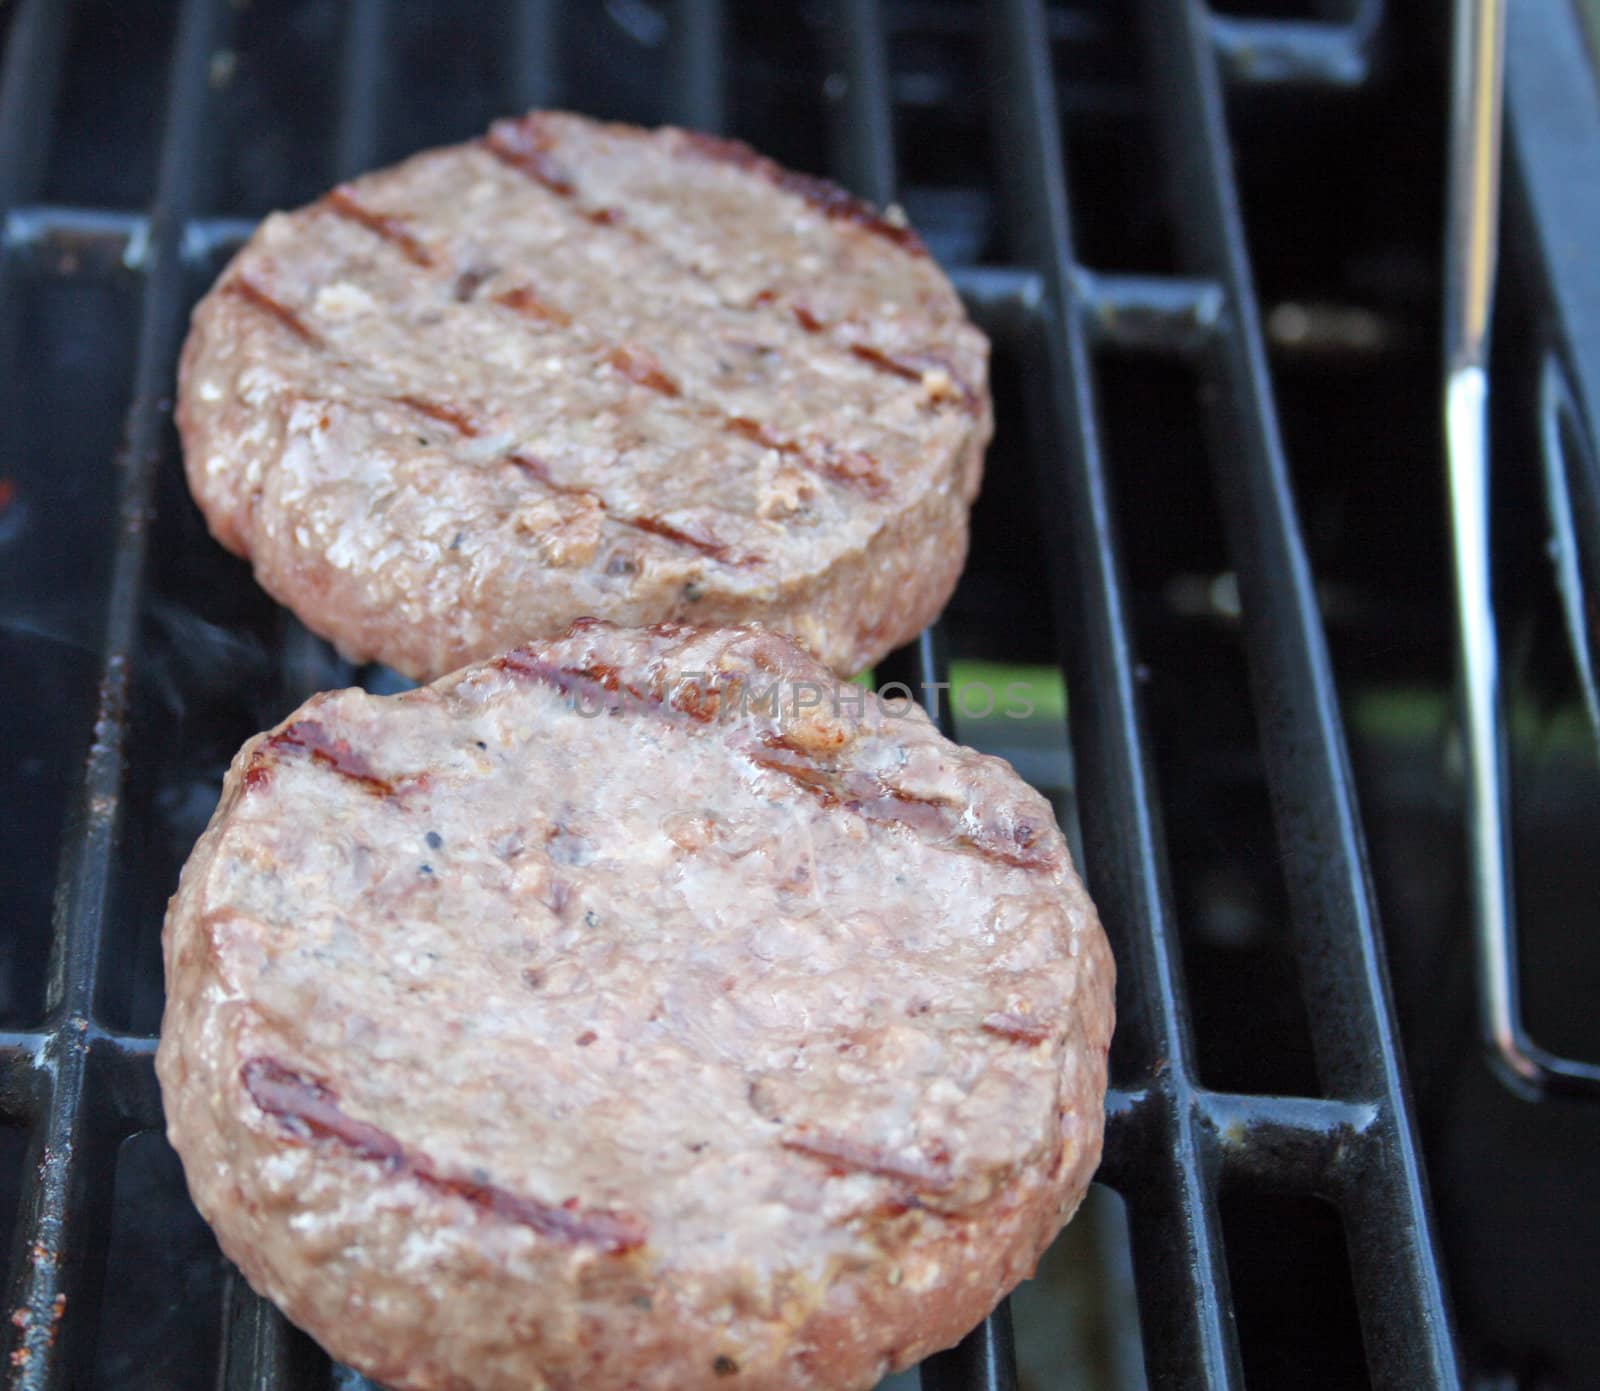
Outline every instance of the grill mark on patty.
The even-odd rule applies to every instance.
[[[1050,1022],[1015,1012],[1002,1011],[989,1014],[980,1022],[982,1030],[1002,1038],[1032,1046],[1048,1042],[1053,1035],[1053,1027]]]
[[[763,423],[748,417],[723,415],[721,419],[724,429],[794,460],[810,471],[844,487],[855,490],[870,500],[881,500],[890,490],[880,462],[867,451],[838,448],[827,442],[800,442],[777,436]]]
[[[577,190],[565,166],[552,153],[553,139],[534,113],[522,118],[495,122],[479,142],[491,155],[530,178],[558,197],[571,199]]]
[[[421,267],[431,267],[436,263],[433,254],[416,236],[402,219],[368,207],[353,194],[349,185],[339,185],[324,196],[323,204],[336,215],[359,224],[383,240],[397,247],[410,261]]]
[[[624,711],[630,708],[667,717],[680,716],[696,724],[709,724],[717,718],[726,687],[703,687],[691,682],[681,683],[669,696],[660,690],[650,690],[622,681],[620,670],[612,664],[594,662],[583,666],[563,665],[519,647],[494,660],[497,668],[542,684],[593,714],[604,708]]]
[[[969,413],[976,413],[980,404],[980,394],[964,381],[945,360],[933,354],[918,354],[911,357],[898,357],[868,343],[849,342],[840,344],[852,357],[879,371],[907,381],[923,382],[925,370],[939,367],[950,377],[955,395]],[[798,325],[810,335],[831,335],[839,325],[819,318],[806,303],[790,300],[786,306]],[[769,287],[757,293],[748,303],[749,308],[784,304],[778,291]]]
[[[610,664],[596,663],[583,667],[563,665],[534,655],[527,650],[518,648],[507,652],[494,660],[495,667],[546,686],[579,705],[596,710],[619,704],[617,698],[625,695],[643,709],[661,709],[667,704],[660,697],[621,682],[619,670]]]
[[[923,1157],[920,1161],[891,1154],[873,1143],[806,1127],[779,1138],[780,1147],[827,1164],[834,1174],[865,1173],[894,1180],[922,1193],[937,1195],[948,1192],[953,1183],[948,1164]]]
[[[632,382],[671,397],[680,397],[682,393],[679,384],[663,371],[652,355],[619,344],[607,354],[607,362]]]
[[[932,354],[918,354],[911,357],[898,357],[868,343],[851,342],[844,345],[851,356],[877,370],[907,381],[923,383],[928,369],[942,369],[949,378],[953,394],[969,413],[976,414],[981,404],[979,393],[964,381],[947,361]],[[807,332],[813,334],[829,334],[838,326],[822,320],[804,303],[793,301],[788,306],[797,323]],[[777,303],[781,300],[777,292],[769,288],[759,292],[750,302],[752,306]]]
[[[587,209],[578,204],[576,184],[552,153],[555,141],[536,112],[515,120],[497,122],[479,142],[489,153],[572,205],[578,213],[594,225],[614,227],[673,263],[679,269],[709,284],[711,280],[697,264],[687,262],[622,218],[620,210],[611,208]],[[777,186],[800,194],[831,218],[866,226],[917,255],[928,254],[914,230],[887,222],[877,211],[828,181],[788,171],[739,142],[685,132],[688,139],[701,145],[731,148],[727,157],[702,148],[699,152],[749,169]],[[769,286],[741,307],[719,299],[729,309],[784,306],[807,333],[830,334],[836,325],[823,321],[803,302],[786,300]],[[875,369],[906,380],[921,381],[923,373],[915,364],[865,344],[847,344],[850,354]],[[971,414],[978,410],[979,393],[946,367],[956,388],[956,396]],[[799,185],[832,191],[819,199],[806,196]],[[847,204],[870,215],[865,222]]]
[[[396,790],[396,780],[380,775],[365,755],[352,747],[347,740],[333,736],[319,720],[305,719],[294,722],[270,736],[255,750],[244,777],[245,789],[264,787],[270,779],[270,770],[276,758],[289,751],[305,752],[313,763],[327,768],[378,796],[393,796]]]
[[[881,370],[906,380],[920,382],[923,375],[921,371],[867,344],[861,343],[852,343],[849,349],[851,355]]]
[[[235,274],[222,286],[222,292],[240,299],[273,319],[308,345],[318,348],[325,347],[324,340],[300,318],[296,312],[264,290],[251,279],[243,274]]]
[[[880,210],[827,179],[787,169],[740,141],[698,132],[683,132],[677,147],[715,162],[727,164],[756,175],[779,190],[797,195],[826,218],[855,225],[915,255],[927,257],[926,247],[912,227],[888,219]]]
[[[591,499],[605,517],[621,525],[684,545],[729,566],[744,567],[759,563],[766,558],[757,554],[743,555],[717,539],[650,515],[622,516],[610,511],[603,498],[589,489],[558,483],[542,460],[521,452],[512,452],[506,456],[509,462],[536,479],[553,492]],[[473,437],[480,433],[480,428],[469,414],[459,408],[410,396],[400,396],[387,399],[452,427],[464,436]]]
[[[402,406],[434,420],[449,426],[462,436],[475,438],[480,432],[480,428],[474,419],[465,410],[447,403],[436,402],[411,395],[400,395],[387,398],[394,404]]]
[[[964,808],[944,801],[922,797],[888,783],[872,773],[820,763],[782,733],[769,732],[744,754],[755,766],[784,776],[828,807],[838,806],[869,821],[901,825],[932,843],[970,852],[1010,867],[1032,870],[1051,868],[1056,861],[1038,826],[1024,820],[1007,829],[987,824],[969,826]]]
[[[554,493],[590,499],[598,507],[605,518],[619,525],[666,539],[693,549],[725,565],[742,568],[762,563],[767,557],[758,553],[741,553],[717,538],[676,525],[653,515],[630,516],[614,512],[600,495],[585,487],[560,482],[553,477],[547,463],[536,456],[515,450],[505,456],[508,461]]]
[[[538,320],[564,327],[572,323],[571,315],[543,299],[529,285],[519,285],[494,296],[497,303]]]
[[[592,1246],[615,1255],[641,1247],[649,1232],[642,1219],[630,1213],[581,1206],[574,1197],[556,1205],[519,1194],[489,1182],[447,1172],[425,1154],[408,1148],[383,1129],[350,1116],[339,1107],[337,1095],[325,1084],[296,1072],[270,1056],[253,1057],[241,1065],[240,1077],[254,1104],[302,1140],[331,1140],[360,1159],[380,1163],[389,1173],[409,1175],[430,1188],[454,1195],[495,1216],[526,1226],[543,1236],[575,1246]]]
[[[628,222],[622,209],[608,206],[588,207],[578,201],[576,185],[567,169],[553,153],[554,140],[539,119],[542,113],[532,113],[520,119],[496,122],[477,143],[497,160],[534,181],[557,198],[571,203],[575,212],[594,226],[613,228],[640,245],[655,245],[640,230]]]
[[[627,526],[645,533],[655,535],[696,550],[724,564],[738,568],[760,563],[766,558],[757,554],[740,554],[725,543],[685,527],[674,524],[654,515],[641,515],[617,519]]]
[[[816,316],[805,304],[794,302],[789,307],[798,324],[806,331],[813,334],[822,332],[828,326]],[[773,293],[775,298],[775,292],[763,292],[763,294]]]
[[[849,346],[853,356],[889,374],[924,385],[933,400],[947,395],[959,400],[967,414],[977,414],[981,403],[979,394],[958,376],[947,360],[936,354],[924,353],[898,357],[869,344],[854,343]],[[930,374],[940,374],[945,380],[936,387],[931,384]]]

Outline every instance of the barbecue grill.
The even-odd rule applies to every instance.
[[[0,1208],[10,1224],[8,1372],[15,1387],[359,1388],[228,1270],[186,1198],[153,1079],[162,908],[238,744],[317,688],[398,678],[349,666],[282,614],[208,538],[185,493],[169,408],[187,310],[267,208],[308,201],[333,181],[536,104],[728,132],[880,203],[902,202],[994,341],[998,427],[967,576],[942,623],[876,673],[930,689],[963,660],[1028,664],[1063,673],[1069,709],[1050,774],[1119,960],[1118,1022],[1103,1183],[1099,1285],[1132,1258],[1138,1351],[1100,1359],[1097,1385],[1423,1387],[1582,1384],[1594,1348],[1581,1303],[1597,1278],[1583,1165],[1600,1125],[1580,1103],[1516,1098],[1469,1052],[1471,988],[1448,687],[1451,649],[1435,380],[1446,18],[1424,6],[1152,0],[1136,5],[837,0],[765,7],[706,0],[511,0],[490,4],[308,0],[15,0],[0,13],[0,373],[9,425],[0,448],[0,644],[7,680],[0,849],[7,928],[0,978]],[[1594,243],[1600,120],[1576,10],[1530,0],[1513,16],[1511,68],[1502,455],[1552,437],[1581,462],[1600,401],[1599,272],[1570,248]],[[1503,465],[1505,596],[1544,723],[1521,736],[1523,870],[1537,865],[1551,804],[1549,730],[1575,686],[1541,541],[1538,472]],[[1595,1046],[1592,1022],[1563,985],[1597,968],[1569,938],[1595,900],[1568,835],[1563,880],[1524,914],[1526,996],[1562,1047]],[[923,1388],[1016,1388],[1015,1344],[1081,1314],[1041,1284],[919,1371]],[[1577,737],[1555,824],[1593,816],[1592,741]],[[1392,1004],[1378,902],[1387,912],[1400,1012]],[[1019,732],[967,722],[963,736],[1013,742]],[[1424,1155],[1444,1219],[1436,1236]]]

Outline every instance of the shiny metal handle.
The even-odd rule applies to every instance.
[[[1600,1096],[1600,1066],[1553,1055],[1528,1037],[1521,1014],[1506,807],[1506,756],[1492,587],[1488,429],[1488,352],[1497,245],[1505,0],[1456,0],[1452,78],[1449,181],[1445,253],[1444,414],[1453,545],[1454,587],[1458,614],[1467,850],[1477,967],[1480,1027],[1492,1060],[1512,1084],[1529,1093]]]
[[[1450,120],[1448,201],[1445,258],[1445,371],[1486,366],[1497,249],[1506,0],[1456,0]]]

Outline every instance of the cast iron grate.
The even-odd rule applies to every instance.
[[[1370,1383],[1401,1388],[1456,1385],[1458,1371],[1395,1032],[1332,676],[1290,489],[1252,290],[1223,112],[1225,84],[1288,84],[1312,93],[1365,82],[1383,5],[1359,0],[1339,22],[1217,17],[1197,0],[1147,0],[1140,15],[1148,114],[1170,178],[1165,197],[1182,274],[1091,270],[1077,260],[1067,175],[1052,47],[1104,15],[1015,0],[989,6],[838,0],[806,15],[835,75],[831,124],[816,134],[836,178],[881,203],[898,195],[891,41],[926,31],[971,46],[972,82],[991,104],[1004,261],[953,267],[975,315],[1020,369],[1057,651],[1066,679],[1087,874],[1118,952],[1120,1024],[1103,1180],[1127,1201],[1147,1375],[1154,1385],[1243,1385],[1220,1215],[1221,1192],[1311,1196],[1333,1205],[1344,1223]],[[0,380],[32,350],[23,304],[64,284],[137,300],[131,345],[89,343],[87,374],[125,404],[122,443],[82,533],[95,627],[62,670],[90,723],[82,782],[62,792],[65,830],[22,870],[37,884],[58,852],[42,999],[18,981],[12,1031],[0,1037],[0,1119],[26,1142],[9,1277],[10,1377],[27,1391],[103,1382],[107,1348],[97,1346],[122,1142],[161,1125],[151,1010],[129,1003],[127,954],[150,951],[161,908],[124,893],[127,857],[148,845],[150,806],[135,775],[153,756],[136,742],[141,666],[161,637],[157,574],[189,574],[184,546],[208,547],[192,520],[167,524],[177,554],[151,544],[158,520],[183,511],[169,404],[186,310],[251,224],[210,214],[235,30],[271,19],[232,0],[182,0],[170,33],[143,34],[127,59],[140,93],[164,92],[148,208],[46,201],[48,189],[83,187],[83,176],[52,161],[59,94],[100,80],[72,69],[71,26],[105,18],[59,0],[20,0],[10,15],[0,85]],[[1257,719],[1322,1095],[1252,1096],[1202,1086],[1184,990],[1097,393],[1097,355],[1106,349],[1181,363],[1203,401],[1217,498],[1236,574]],[[374,164],[391,122],[429,137],[430,112],[395,82],[397,12],[374,0],[318,7],[305,39],[329,110],[300,176],[311,186]],[[631,116],[717,129],[766,93],[734,69],[733,6],[690,0],[665,8],[616,0],[605,13],[637,27],[661,26],[662,80],[635,84]],[[484,111],[584,98],[562,59],[573,26],[599,13],[555,0],[511,0],[452,16],[457,38],[482,19],[502,41],[477,45],[499,76]],[[355,1385],[234,1279],[215,1343],[224,1388]],[[957,1348],[922,1367],[926,1388],[1008,1388],[1017,1382],[1006,1307]],[[338,674],[321,647],[289,624],[262,666],[259,652],[191,697],[227,703],[226,683],[266,682],[291,695]],[[937,630],[878,673],[934,682],[947,674]],[[223,612],[262,611],[242,587]],[[13,431],[58,428],[12,410]],[[132,381],[108,385],[132,345]],[[195,558],[192,573],[243,579]]]

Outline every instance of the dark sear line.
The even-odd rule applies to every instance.
[[[553,141],[542,126],[534,126],[535,114],[518,120],[497,122],[477,143],[493,156],[531,179],[559,198],[575,199],[577,190],[569,172],[553,153]],[[577,212],[593,225],[617,228],[641,244],[648,244],[648,239],[637,229],[627,223],[622,211],[618,208],[578,206]]]
[[[337,1095],[323,1083],[303,1076],[270,1057],[258,1055],[242,1064],[240,1077],[255,1106],[304,1140],[332,1140],[360,1159],[379,1163],[390,1173],[408,1175],[426,1186],[458,1197],[495,1216],[530,1228],[541,1235],[567,1244],[595,1247],[613,1255],[643,1247],[649,1235],[644,1220],[630,1213],[582,1207],[574,1197],[556,1205],[518,1194],[488,1182],[446,1172],[424,1153],[407,1149],[399,1140],[380,1128],[349,1116],[339,1107]]]
[[[262,742],[254,752],[244,777],[244,785],[247,790],[264,786],[269,782],[272,764],[287,751],[307,753],[313,763],[325,767],[376,795],[386,797],[394,795],[399,785],[415,783],[414,778],[396,780],[379,774],[364,754],[352,748],[348,741],[331,735],[321,722],[306,718],[288,725]]]
[[[235,274],[222,287],[222,292],[240,299],[272,318],[305,343],[319,349],[325,347],[324,340],[291,309],[264,290],[244,274]]]
[[[981,406],[981,396],[959,377],[950,363],[934,354],[916,354],[909,357],[898,357],[871,344],[853,341],[842,344],[854,358],[878,370],[908,381],[923,382],[925,370],[941,368],[950,378],[954,396],[961,400],[972,414]],[[820,319],[808,305],[800,301],[790,301],[787,306],[799,326],[810,334],[831,334],[841,325]],[[767,287],[752,297],[747,307],[752,308],[783,303],[777,290]]]
[[[408,260],[421,267],[430,268],[436,263],[433,254],[414,234],[403,220],[368,207],[357,199],[348,185],[339,185],[324,196],[323,205],[336,215],[359,224],[382,239],[397,247]]]
[[[918,796],[885,782],[875,774],[820,763],[781,733],[770,732],[745,754],[756,767],[780,774],[830,807],[838,806],[867,820],[901,825],[934,844],[972,853],[1010,867],[1032,870],[1054,868],[1057,860],[1039,826],[1021,820],[1008,828],[988,825],[967,829],[964,807]]]
[[[829,326],[818,318],[806,305],[796,302],[789,305],[791,312],[800,326],[809,333],[821,333]],[[762,300],[762,296],[771,296],[771,300],[763,302],[776,301],[776,291],[767,290],[760,292],[753,303]]]
[[[652,515],[620,517],[609,513],[622,524],[644,533],[654,535],[691,548],[725,565],[735,568],[747,568],[764,562],[766,557],[758,553],[740,553],[725,543],[711,536]]]
[[[700,268],[684,260],[625,220],[615,208],[588,209],[577,201],[577,184],[553,152],[555,141],[536,112],[523,117],[497,122],[479,143],[488,153],[536,182],[595,225],[616,227],[637,243],[648,247],[688,274],[707,280]],[[696,153],[749,170],[781,189],[795,193],[832,220],[844,220],[872,231],[916,255],[928,254],[913,229],[888,222],[873,208],[827,180],[788,171],[739,142],[689,132],[685,135]],[[848,344],[852,356],[876,369],[907,380],[921,380],[922,372],[914,364],[867,345]],[[804,304],[794,300],[786,306],[802,328],[811,333],[829,333],[838,326],[822,321]],[[976,411],[981,399],[977,391],[950,371],[956,397],[970,411]],[[784,303],[778,292],[770,288],[760,291],[743,307],[724,302],[725,307],[749,310]]]
[[[888,355],[873,347],[860,343],[852,343],[849,350],[853,356],[891,374],[906,380],[920,382],[923,375],[921,371]]]
[[[948,384],[939,391],[928,391],[934,399],[946,396],[961,400],[968,413],[977,413],[982,399],[971,387],[961,380],[947,361],[935,354],[916,354],[905,358],[893,356],[869,344],[853,343],[850,348],[852,355],[902,379],[918,382],[929,388],[929,373],[942,373]]]
[[[480,427],[466,411],[447,403],[434,402],[411,395],[401,395],[387,398],[394,404],[402,406],[449,426],[463,436],[474,437],[480,433]]]
[[[720,713],[720,701],[734,688],[703,686],[690,682],[682,683],[669,694],[623,682],[619,670],[611,664],[593,663],[583,667],[560,665],[519,648],[502,655],[494,662],[498,668],[539,683],[593,712],[603,708],[634,709],[670,718],[680,716],[696,724],[710,724]]]
[[[572,323],[571,316],[542,298],[529,286],[523,285],[514,287],[494,296],[497,303],[536,319],[564,327]]]
[[[738,569],[764,563],[766,557],[758,553],[740,553],[715,537],[693,531],[654,516],[631,516],[613,512],[601,496],[590,489],[557,481],[545,461],[521,451],[514,451],[505,456],[508,461],[554,493],[590,499],[607,519],[619,525],[656,536],[693,549],[721,563]]]
[[[494,663],[498,668],[543,684],[560,694],[598,708],[624,694],[641,709],[666,709],[668,703],[658,694],[647,692],[621,681],[618,669],[611,664],[595,663],[582,668],[562,665],[533,655],[525,649],[518,648],[501,655]]]
[[[844,487],[858,492],[870,500],[881,500],[889,492],[889,484],[877,459],[867,451],[839,449],[826,442],[799,442],[774,435],[764,424],[749,417],[722,415],[723,428],[794,460],[810,471]]]
[[[787,169],[740,141],[698,132],[684,132],[683,145],[696,155],[753,173],[778,189],[795,194],[830,220],[848,222],[876,235],[915,255],[926,257],[928,253],[919,236],[909,225],[888,220],[878,209],[829,180]]]
[[[939,1160],[924,1158],[920,1161],[886,1153],[880,1146],[806,1127],[781,1138],[779,1143],[785,1149],[825,1163],[835,1174],[866,1173],[894,1180],[906,1185],[916,1192],[936,1196],[949,1191],[952,1181],[947,1159]]]
[[[1030,1016],[1007,1011],[991,1013],[982,1020],[981,1027],[983,1031],[1017,1042],[1033,1046],[1048,1042],[1054,1033],[1054,1026],[1048,1021],[1037,1019]]]
[[[678,383],[664,372],[653,356],[642,351],[619,345],[611,350],[607,357],[608,363],[634,383],[671,397],[679,397],[683,394]]]
[[[575,195],[576,187],[565,167],[552,153],[553,140],[540,124],[535,124],[536,117],[531,115],[520,119],[495,122],[479,143],[493,156],[536,182],[558,197],[569,198]]]

